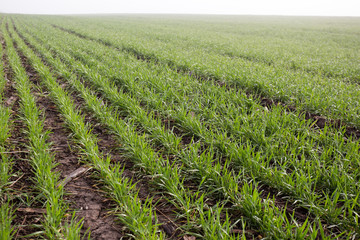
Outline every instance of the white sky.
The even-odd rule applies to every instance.
[[[0,0],[0,12],[15,13],[54,14],[91,13],[183,13],[216,14],[245,14],[268,15],[298,15],[343,16],[360,16],[360,0],[172,0],[134,0],[130,1],[120,0]]]

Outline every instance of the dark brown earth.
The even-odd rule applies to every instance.
[[[91,237],[94,239],[118,239],[124,236],[122,229],[122,225],[116,223],[115,218],[108,214],[110,207],[108,200],[105,196],[105,194],[96,187],[96,182],[91,176],[91,171],[88,171],[72,179],[65,187],[65,191],[70,194],[66,196],[65,199],[71,202],[70,208],[77,211],[77,218],[84,218],[84,229],[91,229]],[[39,99],[39,107],[45,112],[46,120],[46,129],[52,131],[49,137],[49,141],[53,142],[56,147],[56,159],[59,164],[55,170],[59,172],[62,180],[72,173],[85,165],[80,164],[81,156],[78,152],[76,147],[70,147],[75,144],[67,137],[71,134],[65,127],[65,123],[63,122],[59,113],[56,109],[56,106],[46,98]]]

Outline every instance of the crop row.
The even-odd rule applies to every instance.
[[[197,209],[203,207],[203,204],[196,203],[194,204],[194,203],[189,206],[189,197],[182,199],[180,197],[185,198],[180,193],[184,191],[179,191],[179,189],[174,188],[173,183],[171,182],[174,182],[176,178],[176,169],[172,169],[168,167],[162,170],[163,169],[155,169],[160,167],[157,166],[156,168],[149,166],[149,162],[147,165],[143,163],[142,162],[143,168],[147,169],[149,173],[154,175],[154,174],[162,176],[162,177],[166,179],[159,179],[159,185],[165,185],[165,186],[168,190],[170,195],[176,195],[177,197],[177,201],[176,205],[183,204],[179,206],[182,208],[190,207],[190,209],[188,209],[184,212],[188,215],[187,218],[189,220],[194,217],[191,217],[191,213],[194,211],[190,211],[190,210],[195,207],[193,205],[196,205]],[[192,158],[186,158],[182,161],[187,161],[187,165],[193,165],[195,164],[191,161],[194,160],[198,162],[199,162],[197,166],[191,166],[194,167],[201,167],[202,172],[205,172],[202,174],[213,174],[206,177],[209,179],[214,178],[214,177],[218,179],[218,184],[227,184],[235,190],[232,191],[237,191],[237,185],[232,178],[231,174],[226,174],[226,172],[224,173],[228,176],[225,180],[220,178],[220,176],[217,176],[217,172],[221,169],[221,165],[217,165],[218,167],[213,170],[210,166],[211,166],[212,160],[212,155],[207,154],[203,154],[201,159],[197,159],[197,148],[192,147]],[[116,129],[116,124],[112,123],[111,122],[113,117],[109,116],[107,113],[106,109],[103,107],[102,111],[97,111],[96,115],[100,118],[102,118],[102,121],[107,121],[107,125],[110,125],[113,131],[124,138],[124,135],[127,136],[131,135],[131,132],[127,132],[127,134],[121,134],[121,128],[117,127]],[[248,196],[253,198],[255,193],[253,193],[254,189],[253,191],[251,187],[250,188],[245,185],[243,189],[243,194],[244,196]],[[270,219],[274,218],[272,217],[268,217],[269,213],[266,213],[268,212],[262,210],[261,203],[261,199],[258,199],[257,202],[258,207],[257,207],[259,212],[260,209],[261,211],[260,214],[255,214],[260,217],[262,213],[263,214]],[[246,197],[241,197],[244,199],[235,199],[238,203],[240,206],[240,203],[248,201],[250,202],[248,204],[250,208],[247,210],[250,211],[251,209],[251,204],[254,205],[254,200],[250,201],[251,199],[252,198],[247,199]],[[149,154],[149,150],[145,150],[147,149],[143,148],[142,151],[137,151],[131,154],[148,153],[141,156],[147,156],[147,159],[148,157],[154,154]],[[212,229],[220,224],[214,225],[214,223],[205,225],[206,222],[203,222],[203,224],[198,224],[200,225],[207,226],[210,230],[210,235],[213,230],[210,229]],[[205,221],[208,217],[201,212],[203,211],[199,211],[200,213],[200,217],[201,221]],[[216,234],[221,234],[220,236],[224,234],[224,233],[228,235],[229,231],[216,231]],[[247,215],[252,217],[254,216],[254,212],[248,212]],[[170,173],[175,174],[175,178],[172,179],[171,176],[172,175],[168,176]],[[77,89],[81,92],[81,88],[77,83]],[[271,230],[272,225],[267,226],[267,230]],[[178,179],[177,181],[178,181],[175,186],[178,185],[182,186]],[[125,144],[132,144],[130,143],[126,143],[123,138],[122,143]],[[199,171],[199,169],[189,169],[193,172],[195,170]],[[263,221],[263,222],[268,224],[271,222],[267,221]],[[151,161],[158,162],[160,161],[155,159]],[[66,74],[69,78],[69,73],[64,73],[65,76]],[[200,203],[203,203],[201,202],[203,198],[199,198]],[[201,164],[207,163],[208,161],[207,165],[203,166]],[[206,232],[207,229],[205,228],[205,235],[209,233]],[[54,64],[54,66],[58,66],[60,64]],[[90,107],[94,111],[95,107]],[[136,157],[140,158],[135,155],[134,157],[136,161]],[[225,188],[228,192],[229,187]],[[233,198],[237,196],[232,194]],[[294,227],[290,226],[289,230]],[[64,68],[59,68],[63,71]],[[89,94],[85,94],[86,97]],[[185,157],[188,154],[184,154]],[[204,178],[206,176],[200,176]],[[269,210],[269,207],[265,208]],[[211,220],[212,219],[208,219],[207,221]],[[281,228],[281,221],[279,227],[280,226]],[[94,101],[92,102],[98,102],[96,101],[92,100]],[[129,147],[135,147],[133,146],[129,145],[131,146]],[[133,136],[136,138],[136,135]],[[172,184],[172,185],[169,186],[169,184]],[[282,222],[284,222],[283,218]],[[225,237],[224,235],[222,238]],[[206,173],[209,172],[211,173]]]
[[[86,37],[67,32],[30,17],[25,22],[23,17],[17,16],[13,24],[7,20],[10,37],[3,25],[10,65],[14,73],[15,84],[21,103],[20,111],[26,121],[30,161],[37,179],[39,192],[48,189],[43,194],[47,208],[43,225],[49,239],[55,236],[78,239],[81,225],[73,217],[70,226],[74,226],[73,234],[68,229],[67,204],[61,199],[64,194],[62,187],[58,187],[58,174],[53,171],[55,163],[44,127],[43,113],[36,107],[36,100],[31,93],[33,88],[22,65],[29,64],[34,68],[58,109],[89,164],[96,170],[98,179],[106,186],[117,207],[116,214],[135,238],[165,239],[153,207],[154,202],[151,198],[139,200],[136,184],[124,175],[123,166],[104,156],[99,149],[97,137],[91,133],[91,125],[87,124],[80,109],[76,107],[63,84],[70,86],[81,99],[80,108],[92,113],[94,118],[113,135],[126,159],[135,163],[136,174],[149,180],[159,194],[173,206],[183,232],[205,239],[224,239],[245,238],[246,230],[254,230],[267,237],[275,239],[332,238],[355,238],[359,232],[358,225],[359,201],[359,146],[356,140],[344,135],[344,130],[329,126],[319,129],[299,112],[288,112],[286,108],[275,106],[270,109],[262,106],[257,100],[229,85],[216,86],[213,82],[174,71],[173,65],[166,62],[142,61],[138,53],[117,50],[90,36]],[[13,233],[10,226],[12,213],[7,202],[1,212],[2,226],[6,226],[8,237]],[[0,146],[6,146],[10,110],[2,108],[4,127],[0,129],[5,135]],[[2,149],[2,170],[6,185],[11,164]],[[288,206],[306,209],[306,216],[299,215]],[[233,234],[239,228],[243,228],[242,235]],[[267,189],[276,194],[266,195]],[[51,179],[42,180],[48,175]]]
[[[358,84],[346,82],[336,78],[328,78],[304,72],[290,71],[287,69],[270,66],[237,58],[231,58],[214,53],[209,53],[200,48],[191,47],[186,52],[179,42],[173,42],[169,44],[159,44],[149,39],[145,42],[133,40],[142,38],[139,36],[124,33],[120,38],[115,26],[111,28],[104,27],[102,31],[93,31],[94,28],[98,29],[99,25],[95,24],[92,25],[75,21],[71,23],[66,21],[66,28],[63,28],[58,19],[47,19],[47,21],[51,20],[64,29],[90,39],[95,40],[133,54],[140,58],[165,64],[178,71],[184,71],[191,74],[194,77],[213,80],[224,83],[232,87],[242,88],[249,92],[281,101],[291,105],[296,105],[297,108],[334,119],[339,119],[350,125],[360,126],[358,119],[359,109],[358,103],[359,97]],[[47,24],[40,21],[39,24]]]
[[[185,217],[189,225],[199,226],[205,238],[226,238],[230,237],[230,223],[226,219],[224,224],[220,222],[220,213],[223,207],[205,210],[204,195],[198,197],[199,193],[191,193],[183,187],[183,180],[178,169],[173,167],[177,167],[155,153],[147,144],[143,137],[139,137],[135,131],[135,127],[129,128],[131,123],[122,123],[118,121],[116,115],[112,114],[110,109],[107,109],[105,105],[101,106],[101,101],[96,100],[96,94],[92,94],[73,76],[68,72],[62,63],[47,55],[47,58],[51,63],[63,76],[67,76],[70,82],[81,94],[90,109],[94,112],[96,117],[113,132],[119,139],[126,149],[127,154],[133,161],[139,165],[151,176],[157,176],[154,179],[155,184],[164,189],[169,196],[168,198],[182,213]],[[216,182],[227,191],[236,191],[232,196],[239,206],[244,205],[243,208],[248,211],[246,215],[250,217],[258,216],[258,218],[265,214],[261,222],[257,224],[268,231],[272,231],[277,234],[284,234],[277,229],[272,230],[273,225],[264,225],[270,223],[266,218],[274,220],[274,216],[269,216],[270,212],[265,211],[261,208],[270,209],[269,206],[262,204],[256,189],[252,189],[251,185],[244,185],[240,195],[237,191],[238,186],[231,172],[221,171],[227,179],[222,179],[218,172],[222,170],[220,165],[212,167],[213,157],[210,153],[202,154],[199,159],[198,154],[199,145],[194,145],[186,153],[179,152],[178,155],[183,155],[182,160],[187,171],[195,173],[200,172],[199,181],[203,178],[203,182],[208,179]],[[161,139],[166,139],[166,133],[163,128],[157,128],[159,136],[165,136]],[[215,214],[216,218],[209,218],[209,213]],[[143,115],[142,120],[146,123],[147,116]],[[279,228],[284,222],[284,218],[280,221]],[[252,205],[256,205],[256,209],[252,209]],[[294,227],[289,226],[289,231]],[[258,199],[251,199],[255,197],[256,195]],[[173,151],[178,148],[174,147]],[[190,227],[184,226],[185,229]],[[135,106],[131,106],[136,110]]]
[[[7,153],[7,142],[10,135],[10,110],[3,105],[4,96],[4,92],[6,84],[6,81],[4,73],[4,65],[3,61],[4,53],[4,49],[0,43],[0,222],[1,220],[0,229],[0,239],[9,239],[14,234],[14,230],[11,224],[13,218],[13,214],[11,206],[7,197],[7,187],[10,183],[10,179],[12,170],[12,163]],[[1,19],[1,25],[4,25],[3,19]]]
[[[222,55],[232,58],[239,58],[274,66],[278,68],[285,67],[286,69],[299,70],[316,74],[322,74],[329,77],[338,77],[347,80],[359,80],[358,56],[357,49],[359,42],[357,36],[359,29],[356,25],[358,20],[340,19],[335,23],[329,19],[317,19],[270,17],[265,18],[257,17],[204,17],[200,20],[196,17],[167,17],[166,22],[160,17],[150,17],[142,18],[134,16],[115,16],[101,18],[102,22],[93,18],[72,18],[71,20],[62,18],[52,19],[61,24],[64,23],[80,30],[87,29],[97,29],[98,27],[109,32],[122,40],[131,40],[140,45],[156,48],[160,46],[168,48],[175,46],[184,51],[192,51],[199,47],[206,53]],[[121,30],[121,34],[114,30]],[[331,28],[327,23],[331,22]]]
[[[53,171],[55,167],[54,157],[50,152],[50,144],[48,141],[48,135],[44,128],[44,120],[41,112],[36,105],[36,100],[31,91],[31,85],[26,72],[22,66],[21,61],[16,52],[11,39],[7,33],[3,24],[2,32],[6,43],[7,56],[9,60],[9,64],[14,73],[15,87],[20,100],[20,111],[22,115],[23,122],[26,127],[26,136],[28,141],[27,148],[29,150],[30,162],[34,172],[35,178],[35,185],[43,199],[46,207],[46,215],[43,224],[44,234],[49,238],[53,237],[71,239],[76,239],[79,234],[81,223],[77,223],[74,219],[68,224],[63,225],[63,221],[67,212],[67,206],[63,199],[64,192],[62,186],[59,186],[59,179],[58,174]]]
[[[80,111],[75,109],[73,102],[65,91],[58,84],[50,71],[32,51],[26,47],[22,41],[15,37],[16,42],[23,53],[29,60],[33,68],[37,71],[41,78],[43,83],[50,93],[51,97],[56,104],[64,119],[68,128],[72,131],[79,146],[83,151],[89,163],[99,172],[100,178],[109,189],[110,193],[120,210],[119,219],[131,230],[133,235],[142,239],[148,238],[153,239],[161,239],[162,235],[158,230],[156,221],[154,225],[152,214],[153,210],[149,204],[149,199],[143,203],[140,201],[133,185],[130,180],[122,176],[122,168],[119,164],[112,165],[110,157],[104,158],[100,152],[97,143],[97,139],[95,135],[91,133],[90,127],[84,121]]]
[[[150,109],[148,110],[154,111],[163,109],[163,112],[170,111],[174,111],[166,117],[170,117],[174,118],[176,112],[182,112],[180,108],[185,108],[185,111],[192,112],[191,117],[195,118],[198,116],[193,116],[193,113],[200,114],[201,114],[201,110],[195,110],[197,109],[191,105],[193,105],[190,99],[190,98],[194,98],[195,99],[205,95],[203,102],[211,102],[212,106],[216,105],[216,103],[221,101],[221,97],[223,100],[224,98],[229,101],[226,97],[229,98],[229,97],[224,95],[224,94],[220,95],[220,91],[216,92],[212,92],[213,96],[208,93],[202,91],[195,96],[193,93],[189,96],[182,102],[187,102],[181,106],[181,107],[173,109],[169,109],[173,105],[177,105],[181,104],[181,101],[175,101],[178,99],[185,99],[183,98],[187,96],[181,95],[176,95],[168,82],[166,86],[161,86],[160,84],[155,82],[158,78],[164,72],[160,72],[159,75],[155,75],[155,76],[150,78],[151,83],[154,88],[153,88],[149,91],[142,91],[140,90],[145,88],[144,87],[145,81],[141,82],[141,88],[138,85],[136,89],[132,89],[127,88],[126,90],[128,91],[132,91],[133,93],[137,93],[137,95],[142,104],[146,103],[152,105]],[[201,115],[201,120],[208,120],[212,118],[213,119],[217,119],[212,121],[211,123],[215,122],[219,117],[219,115],[223,115],[231,117],[236,114],[229,114],[226,111],[219,107],[216,107],[212,108],[207,105],[202,105],[201,104],[200,109],[204,109],[204,111],[207,111],[209,107],[211,110],[220,111],[220,113],[213,112],[212,115]],[[233,104],[237,103],[239,106],[240,104],[243,106],[246,104],[250,105],[249,109],[245,109],[245,111],[251,112],[253,107],[257,110],[262,107],[253,103],[247,99],[239,99],[239,97],[234,95],[231,96],[235,99],[230,99],[234,101]],[[165,94],[164,91],[159,94],[160,96],[153,94],[152,95],[160,99],[156,101],[157,100],[148,100],[149,98],[150,93],[159,92],[157,85],[162,89],[169,89],[168,94],[167,92],[166,100],[160,98],[161,94]],[[94,70],[90,69],[90,68],[83,70],[83,65],[79,64],[76,65],[76,62],[71,62],[71,64],[75,66],[76,71],[84,73],[85,72],[92,72],[94,75]],[[206,134],[206,129],[204,129],[200,131],[193,131],[192,134],[200,138],[200,139],[204,139]],[[329,141],[334,137],[333,134],[338,135],[341,137],[341,132],[338,132],[329,128],[325,128],[324,132],[330,131],[330,135],[328,140],[326,141]],[[217,126],[211,125],[206,127],[213,129],[219,128],[220,124],[226,122],[226,119],[218,119],[219,123],[217,123]],[[230,125],[232,123],[228,123],[230,126],[225,128],[234,129],[238,129],[241,127],[239,126],[244,127],[242,121],[241,124],[236,124]],[[266,116],[262,115],[255,115],[254,119],[255,118],[260,119],[275,118],[281,113],[279,113],[273,117]],[[102,89],[101,84],[99,84],[105,80],[103,79],[99,80],[97,80],[97,85],[95,86],[99,89]],[[231,106],[228,102],[227,102],[223,104],[229,109],[228,111],[234,110],[230,108]],[[162,106],[157,103],[161,100],[166,103],[167,104],[166,106]],[[151,76],[149,72],[147,72],[141,73],[140,71],[136,72],[140,75],[144,76],[146,73]],[[260,143],[255,145],[255,143],[262,141],[255,139],[257,140],[253,140],[255,146],[255,147],[259,147]],[[121,66],[124,70],[124,65],[125,64],[121,63],[117,66],[120,68]],[[282,111],[276,109],[272,109],[272,112],[280,112]],[[340,139],[335,141],[335,142],[339,141],[343,141],[341,145],[346,145],[345,142]],[[355,147],[357,143],[351,144],[351,141],[350,144],[351,148]],[[188,89],[181,88],[181,93],[185,92]],[[136,87],[136,84],[132,83],[130,83],[133,88]],[[240,106],[237,110],[236,108],[238,115],[240,110],[241,112],[241,108]],[[292,118],[291,117],[291,121],[294,121],[295,117],[290,114]],[[106,92],[105,95],[111,96],[110,92]],[[300,143],[296,146],[297,148],[304,143],[300,142]],[[194,85],[192,87],[202,88],[201,87],[201,85],[196,86]],[[272,146],[265,145],[264,148],[268,149],[268,148]],[[237,135],[237,131],[233,131],[236,133],[231,132],[229,133]],[[121,77],[123,73],[119,73],[117,77]],[[301,124],[297,123],[295,124],[301,128]],[[205,86],[204,90],[205,89],[209,90],[208,86]],[[254,127],[256,128],[261,128],[261,125],[257,126]],[[321,143],[319,144],[323,144],[322,143],[319,139],[315,140]],[[266,113],[269,112],[265,109],[262,110]],[[105,77],[112,77],[114,76],[105,75]],[[94,79],[99,78],[99,76],[95,76]],[[356,165],[356,158],[354,158],[354,162]],[[175,119],[179,119],[181,117],[175,117]],[[147,97],[140,98],[140,96],[145,96]],[[118,100],[117,103],[120,104],[120,100]],[[204,135],[200,134],[205,131]],[[216,96],[215,94],[219,94],[220,96]],[[182,120],[186,122],[190,120]],[[282,122],[286,122],[286,120],[282,120]],[[200,123],[196,125],[200,125],[200,127],[202,127]],[[95,80],[89,79],[90,81],[94,81]],[[186,106],[191,106],[187,109]],[[290,131],[290,128],[285,130]],[[238,138],[233,139],[238,141]],[[281,140],[284,141],[284,139],[280,139],[277,141]],[[339,151],[344,152],[344,149]],[[325,155],[324,158],[325,158],[329,157]],[[98,49],[99,45],[95,47]],[[92,56],[94,56],[94,52],[93,51]],[[103,63],[105,60],[103,56],[103,58]],[[129,69],[133,71],[134,68]],[[136,115],[137,114],[133,113],[132,114],[136,116]],[[190,125],[191,124],[188,124],[188,129]],[[107,54],[111,54],[108,51]],[[116,67],[112,66],[110,67],[114,68]],[[223,131],[225,129],[219,129]],[[294,132],[295,135],[298,132]],[[257,112],[261,112],[262,111],[255,111]],[[252,119],[248,121],[253,121]],[[61,57],[61,53],[57,53],[60,54]],[[108,66],[104,66],[105,68]],[[140,67],[144,68],[144,66]],[[125,75],[126,77],[126,73],[124,73]],[[172,78],[172,82],[174,82]],[[179,121],[180,125],[181,121]],[[307,124],[304,128],[306,128]],[[282,126],[283,128],[286,126]],[[270,134],[267,135],[271,135],[271,132]],[[280,135],[281,137],[281,134],[277,134]],[[278,159],[275,160],[279,161]],[[252,105],[255,105],[254,107]],[[206,124],[208,124],[207,121]],[[186,127],[183,128],[186,129]],[[251,133],[254,134],[254,132]],[[325,143],[328,144],[328,142]],[[76,45],[79,46],[81,45]],[[107,87],[110,88],[112,87]],[[286,118],[286,113],[285,116]],[[300,130],[295,130],[298,131]],[[291,144],[286,144],[289,145]]]
[[[293,183],[293,186],[297,185],[298,186],[299,186],[299,183],[306,181],[306,178],[308,181],[310,185],[314,180],[312,179],[308,180],[309,176],[312,176],[312,174],[306,175],[307,174],[309,170],[305,168],[304,175],[296,175],[298,176],[298,180],[296,180],[296,185],[292,179],[294,177],[292,176],[291,176],[287,178],[289,182],[284,184],[283,187],[286,191],[286,188],[287,184],[292,181]],[[334,164],[332,170],[331,175],[336,174],[337,172],[341,175],[337,175],[340,176],[333,182],[330,184],[336,184],[336,187],[333,188],[337,189],[337,188],[342,185],[337,185],[339,181],[338,182],[339,178],[341,182],[341,176],[343,180],[342,182],[347,182],[349,178],[351,180],[352,177],[348,175],[347,177],[346,174],[344,179],[344,177],[343,172],[339,172],[338,165]],[[328,198],[325,197],[326,200],[324,202],[325,206],[324,210],[330,207],[331,209],[331,205],[334,203],[333,199],[335,199],[335,203],[336,203],[336,199],[340,197],[340,195],[344,195],[339,193],[338,192],[337,194],[335,190],[333,193],[335,193],[338,195],[337,196],[330,194],[333,196],[328,196]],[[306,203],[304,205],[308,204],[310,205],[310,209],[316,213],[317,210],[320,202],[311,202],[311,198],[310,200],[305,198],[308,202],[304,202]],[[324,146],[326,146],[331,141],[330,139],[334,137],[332,131],[330,131],[329,137],[325,140],[315,134],[319,139],[317,141],[321,143],[322,142],[324,142]],[[346,204],[344,204],[348,206],[344,208],[346,209],[354,209],[354,207],[356,204],[358,198],[356,196]],[[276,184],[282,184],[277,180],[284,181],[284,176],[287,176],[283,174],[280,174],[284,172],[283,171],[279,171],[278,175],[279,177],[274,180],[271,185],[272,186]],[[326,216],[332,216],[334,220],[335,219],[338,218],[333,216],[339,216],[341,211],[338,211],[335,206],[334,204],[333,206],[333,211],[330,212],[332,213]],[[311,166],[310,165],[310,169],[314,169],[314,173],[321,171],[321,165],[319,161],[319,164],[315,164]],[[304,159],[302,159],[303,165],[297,163],[299,162],[293,162],[296,163],[293,167],[297,170],[298,165],[305,167],[308,167],[308,164],[304,164],[306,163],[305,157]],[[293,195],[297,196],[303,194],[304,194],[304,187],[300,185],[300,187],[298,187],[299,191],[300,192],[294,192]],[[319,180],[323,181],[328,184],[331,182],[327,182],[329,178],[325,174],[325,173],[328,174],[330,173],[323,171],[324,176],[319,179]],[[333,151],[331,146],[329,149],[330,150],[324,151],[325,155],[323,155],[324,160],[320,161],[322,162],[329,157],[326,155],[335,150],[334,148]],[[306,196],[310,197],[312,196],[319,197],[319,195],[317,196],[313,194],[313,188],[311,187],[307,189],[309,189],[310,190],[308,195]],[[75,66],[76,66],[77,71],[81,70],[83,67],[82,68],[79,64],[75,65],[75,62],[71,62],[71,65]],[[352,146],[350,141],[350,147],[349,144],[340,144],[340,147],[345,146],[354,149],[355,144],[353,145]],[[268,175],[268,179],[273,178],[274,178],[273,173],[273,169],[270,169],[271,173],[267,174]],[[352,183],[346,186],[352,187],[351,186],[355,187],[356,188],[353,188],[354,193],[357,193],[357,189],[356,185],[353,185]],[[288,172],[289,168],[287,165],[289,163],[286,163],[283,167],[285,171],[287,170]],[[57,50],[60,57],[65,58],[61,53],[59,50]],[[91,72],[91,68],[87,69],[86,68],[84,72]],[[353,213],[350,213],[348,219],[352,219],[351,216],[353,216]],[[167,112],[169,112],[169,110],[170,109],[166,108],[162,111]],[[171,116],[177,112],[178,111],[171,111]],[[281,116],[281,111],[277,114],[278,115],[274,115],[274,118],[279,115]],[[212,141],[208,141],[207,136],[205,135],[206,137],[204,137],[205,141],[211,142]],[[148,96],[149,94],[149,92],[145,93],[147,94],[141,94],[144,96]],[[254,161],[250,161],[251,165],[250,163],[249,166],[254,164]],[[235,156],[238,155],[238,152],[235,153],[233,157],[237,157]],[[305,145],[303,144],[305,143],[300,141],[300,145]],[[297,158],[296,152],[295,151],[294,158]],[[350,168],[347,169],[353,169],[353,166],[349,165]],[[100,79],[98,82],[102,81],[103,83],[104,79]],[[99,85],[96,86],[101,89],[101,84]],[[202,124],[200,123],[196,126],[200,126],[201,128]],[[325,128],[324,134],[322,134],[326,136],[326,130]],[[297,171],[294,171],[293,174],[298,174]],[[276,114],[276,111],[273,110],[271,113],[275,113]],[[351,225],[352,220],[346,224],[350,224]],[[41,33],[38,33],[37,36],[41,36]],[[187,117],[190,117],[191,114],[187,114]],[[51,47],[54,51],[56,51],[54,47]],[[354,160],[353,164],[356,164],[356,161]],[[250,169],[254,168],[254,166],[251,166]],[[76,46],[81,46],[80,43]],[[255,171],[253,170],[252,174],[257,171]],[[342,162],[339,158],[339,162],[341,162],[342,164]],[[331,189],[331,185],[329,185],[330,190]],[[356,152],[357,151],[352,151],[352,153]],[[266,164],[265,162],[265,166],[269,164],[268,163]],[[206,133],[206,129],[203,128]],[[344,150],[341,150],[341,152],[344,152]],[[335,222],[338,222],[338,220],[335,220]],[[310,149],[313,148],[315,147],[310,147]],[[250,148],[250,152],[252,149],[253,148]],[[52,44],[50,44],[50,46],[54,45]],[[240,147],[236,146],[238,150],[238,148]],[[354,217],[356,218],[356,213]],[[235,150],[235,147],[232,148]],[[291,189],[290,188],[290,191],[288,190],[290,193]],[[99,78],[98,76],[95,77]],[[287,153],[288,155],[288,152],[284,152]],[[349,196],[351,195],[346,194]],[[305,200],[300,199],[303,201]],[[307,129],[309,127],[308,125]],[[265,176],[267,175],[265,174],[264,174]],[[262,179],[261,179],[261,180],[265,181]],[[347,191],[347,189],[344,190]],[[276,172],[276,167],[275,170]],[[318,169],[320,170],[315,170]],[[326,212],[328,211],[323,211]]]

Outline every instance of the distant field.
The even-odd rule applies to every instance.
[[[360,239],[359,215],[360,207],[360,18],[166,15],[99,15],[65,16],[13,15],[1,14],[0,19],[0,155],[0,239],[154,239]]]

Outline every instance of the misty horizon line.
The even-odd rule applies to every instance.
[[[186,13],[158,12],[100,12],[78,13],[34,13],[12,12],[4,12],[0,10],[0,14],[8,14],[31,15],[48,15],[55,16],[88,15],[205,15],[228,16],[262,16],[285,17],[343,17],[360,18],[360,15],[327,15],[305,14],[266,14],[238,13]]]

